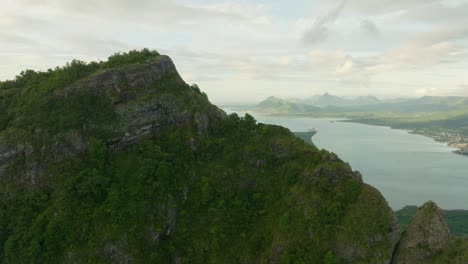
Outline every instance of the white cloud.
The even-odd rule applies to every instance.
[[[459,27],[443,28],[436,28],[414,35],[400,44],[399,47],[392,49],[384,53],[381,60],[388,63],[399,64],[406,64],[421,67],[433,66],[437,64],[446,63],[459,63],[466,59],[466,56],[461,55],[467,52],[467,48],[461,40],[468,38],[468,27],[464,26]]]
[[[25,68],[44,69],[60,65],[74,58],[85,60],[104,59],[114,52],[144,47],[153,48],[172,57],[183,77],[190,82],[197,82],[215,100],[234,97],[245,98],[270,92],[272,86],[280,96],[282,87],[285,94],[322,92],[414,94],[416,90],[438,88],[429,93],[438,94],[462,92],[460,84],[468,84],[468,77],[464,72],[468,65],[468,0],[339,0],[331,1],[319,0],[290,2],[285,0],[272,1],[196,0],[16,0],[3,2],[0,11],[0,79],[11,78]]]
[[[468,2],[466,1],[455,3],[450,4],[445,3],[446,1],[433,2],[433,3],[429,5],[425,5],[408,11],[404,16],[407,20],[412,21],[422,21],[434,24],[441,23],[449,25],[447,24],[455,23],[460,24],[468,22],[468,16],[466,15],[468,12]]]
[[[337,66],[336,71],[339,74],[343,74],[343,75],[351,73],[355,68],[354,62],[350,59],[348,59],[342,64]]]
[[[409,10],[417,8],[421,8],[422,6],[429,5],[433,3],[437,3],[441,0],[381,0],[377,1],[373,0],[354,0],[349,2],[350,9],[360,12],[368,13],[373,14],[378,14]]]

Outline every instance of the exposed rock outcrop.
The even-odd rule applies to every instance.
[[[226,114],[223,111],[208,103],[204,95],[198,92],[185,83],[178,73],[171,59],[167,56],[160,56],[145,62],[108,69],[80,80],[68,86],[57,90],[54,96],[56,100],[66,100],[84,93],[110,101],[117,120],[108,129],[114,135],[104,139],[111,150],[115,150],[134,143],[141,138],[155,133],[163,127],[169,126],[188,127],[194,124],[200,135],[205,134],[212,119],[225,118]],[[105,127],[109,124],[84,124],[80,127],[63,130],[56,134],[38,128],[29,136],[17,140],[15,133],[8,133],[8,128],[0,133],[0,181],[11,179],[25,183],[35,184],[39,176],[43,174],[48,164],[59,162],[81,153],[87,149],[89,138],[82,131],[91,130],[95,127]]]
[[[454,239],[450,233],[448,227],[443,218],[443,212],[434,202],[430,201],[420,207],[408,226],[396,248],[393,259],[393,264],[410,264],[427,263],[430,258],[436,254],[448,248]]]

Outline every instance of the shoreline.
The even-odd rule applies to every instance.
[[[424,131],[420,131],[413,129],[408,128],[408,129],[396,127],[389,124],[382,123],[364,122],[369,120],[363,120],[355,117],[334,115],[326,115],[306,113],[299,113],[293,114],[260,112],[253,110],[249,111],[266,116],[282,117],[299,118],[307,117],[312,118],[331,118],[338,119],[333,122],[344,122],[364,124],[369,125],[389,127],[389,128],[403,130],[415,135],[419,135],[427,137],[432,139],[437,142],[444,143],[448,146],[456,149],[451,152],[468,158],[468,138],[464,141],[460,142],[455,142],[448,140],[443,140],[438,136]],[[467,147],[461,147],[460,144],[465,144]],[[448,137],[448,132],[444,132],[446,137]],[[295,133],[303,133],[301,132],[292,132]]]
[[[447,146],[454,148],[456,149],[452,151],[452,153],[463,156],[468,157],[468,148],[464,148],[457,145],[459,143],[452,143],[448,141],[439,139],[437,137],[427,133],[415,131],[413,130],[408,130],[410,134],[420,135],[433,139],[434,141],[447,144]],[[396,128],[391,128],[394,129]]]
[[[441,139],[440,136],[435,135],[431,133],[428,133],[424,131],[420,131],[416,129],[408,129],[392,126],[391,124],[375,123],[369,122],[365,122],[359,119],[345,118],[347,119],[336,121],[339,122],[345,122],[362,124],[369,125],[387,127],[391,129],[400,130],[406,131],[411,134],[423,136],[432,139],[437,142],[447,144],[447,146],[456,149],[451,152],[468,158],[468,143],[453,142],[446,140]],[[466,144],[466,147],[460,147],[459,144]],[[447,137],[448,132],[445,132],[445,133]]]

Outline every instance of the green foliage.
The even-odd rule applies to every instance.
[[[134,50],[130,51],[127,53],[117,53],[113,55],[108,58],[107,62],[105,62],[105,67],[111,68],[112,67],[118,67],[136,63],[142,62],[151,58],[155,58],[161,55],[159,53],[155,51],[151,51],[145,48],[140,51]]]
[[[8,126],[28,131],[40,128],[55,132],[71,128],[77,128],[116,119],[115,118],[112,107],[108,99],[93,95],[88,92],[82,92],[65,98],[56,96],[57,91],[64,88],[80,79],[84,78],[106,69],[145,61],[160,56],[157,52],[144,49],[140,51],[133,50],[127,53],[118,53],[113,55],[105,62],[94,62],[86,63],[78,60],[74,60],[64,66],[42,72],[27,70],[18,75],[15,80],[0,82],[0,109],[2,113],[0,120],[0,131]]]
[[[332,251],[330,251],[332,250],[328,251],[324,258],[324,259],[323,263],[326,264],[335,264],[336,262]]]
[[[308,263],[322,259],[329,250],[334,238],[333,225],[339,222],[349,204],[356,199],[356,189],[360,185],[349,184],[355,180],[349,179],[337,184],[326,183],[326,191],[311,185],[301,176],[314,169],[322,154],[298,139],[284,128],[257,124],[251,116],[239,117],[235,114],[212,124],[209,137],[200,137],[190,130],[173,129],[163,130],[154,140],[145,140],[122,152],[110,153],[100,139],[91,139],[87,154],[71,162],[55,165],[51,185],[46,188],[34,188],[12,193],[8,204],[3,198],[0,213],[4,217],[1,230],[7,234],[1,242],[4,254],[2,258],[4,263],[27,262],[67,263],[71,261],[68,257],[84,262],[96,263],[130,257],[136,262],[169,262],[175,255],[193,263],[220,263],[242,261],[256,262],[269,257],[272,244],[284,244],[283,263]],[[307,206],[309,218],[304,220],[302,205],[297,205],[298,199],[320,207]],[[191,150],[189,143],[191,138],[195,138],[197,150]],[[316,235],[311,238],[306,235],[312,226]],[[340,189],[344,191],[338,196],[332,194]],[[278,219],[277,212],[285,212]],[[113,248],[113,254],[107,253]]]
[[[197,84],[192,84],[190,87],[197,93],[201,95],[206,99],[208,99],[208,97],[206,93],[202,92]]]
[[[348,166],[340,161],[323,161],[329,154],[303,142],[283,127],[260,124],[250,115],[239,117],[236,113],[224,118],[213,118],[213,108],[197,85],[188,86],[174,74],[163,77],[147,89],[176,98],[178,103],[172,110],[178,113],[199,113],[211,116],[207,133],[198,133],[197,121],[184,123],[183,127],[163,126],[155,133],[126,148],[110,151],[108,146],[120,124],[115,107],[109,98],[83,91],[62,96],[63,87],[95,74],[104,69],[142,62],[160,55],[156,53],[144,50],[114,55],[107,62],[87,63],[75,61],[64,67],[44,72],[25,71],[16,80],[0,83],[0,110],[6,109],[5,117],[0,120],[1,134],[33,143],[35,147],[44,146],[44,153],[50,154],[47,149],[61,133],[75,132],[84,137],[87,151],[64,161],[50,165],[38,185],[27,186],[23,184],[0,187],[0,263],[118,263],[130,260],[134,263],[170,263],[180,259],[181,263],[262,263],[271,259],[283,263],[313,263],[339,261],[339,256],[331,253],[342,231],[353,230],[356,221],[371,222],[360,210],[363,200],[377,199],[375,206],[366,208],[377,226],[373,231],[384,235],[388,230],[389,216],[381,213],[388,206],[379,200],[380,194],[367,192]],[[34,160],[40,162],[45,158],[38,153]],[[378,254],[386,254],[387,249],[379,248]],[[138,102],[152,99],[142,96]],[[354,214],[352,208],[360,212]]]
[[[432,264],[443,264],[447,263],[456,264],[465,264],[468,260],[468,240],[457,239],[445,250],[436,254],[431,259],[427,260],[427,263]]]
[[[289,213],[287,212],[280,217],[279,224],[279,229],[281,233],[285,234],[289,231],[290,225]]]

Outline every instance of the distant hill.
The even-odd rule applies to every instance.
[[[463,264],[467,263],[468,257],[468,240],[454,237],[451,233],[445,219],[443,210],[438,207],[436,203],[429,201],[415,210],[398,243],[392,257],[391,264],[441,264],[449,263],[458,264]]]
[[[302,100],[300,99],[293,100],[293,102],[298,103],[312,105],[319,107],[328,107],[332,106],[339,107],[344,107],[364,105],[370,105],[377,104],[381,102],[379,99],[374,96],[361,96],[354,98],[345,98],[337,96],[332,95],[328,93],[321,95],[315,95],[311,97]]]
[[[259,103],[254,109],[259,112],[263,112],[283,114],[308,113],[322,111],[319,107],[303,104],[299,104],[275,97],[270,97],[265,100]]]
[[[350,99],[327,94],[313,96],[306,99],[294,99],[286,100],[275,97],[270,97],[251,109],[260,113],[290,115],[302,115],[318,117],[343,117],[348,118],[348,122],[354,122],[375,125],[389,126],[393,128],[409,130],[413,133],[427,136],[441,142],[445,142],[458,149],[456,153],[468,156],[468,97],[452,96],[439,97],[435,96],[427,96],[419,98],[402,98],[381,100],[372,96],[363,96]]]
[[[377,112],[384,113],[388,112],[397,113],[443,112],[460,110],[468,108],[468,98],[464,97],[450,96],[443,97],[427,96],[419,98],[405,98],[381,100],[373,96],[363,96],[352,98],[345,98],[326,93],[322,95],[317,95],[304,99],[293,99],[287,100],[275,97],[270,97],[258,104],[255,110],[259,110],[263,112],[287,114],[321,113],[325,115],[328,113],[373,113]]]
[[[455,235],[461,237],[468,237],[468,210],[444,210],[444,218],[448,225],[451,232]],[[400,227],[400,231],[403,232],[408,225],[412,217],[416,214],[418,207],[416,206],[407,206],[395,212],[395,214],[399,221]]]
[[[381,101],[381,103],[372,105],[362,106],[354,110],[365,111],[383,111],[403,113],[424,112],[437,112],[452,111],[468,107],[468,99],[464,97],[460,97],[452,96],[444,97],[427,96],[419,98],[403,99],[395,101],[393,100],[385,101]]]

